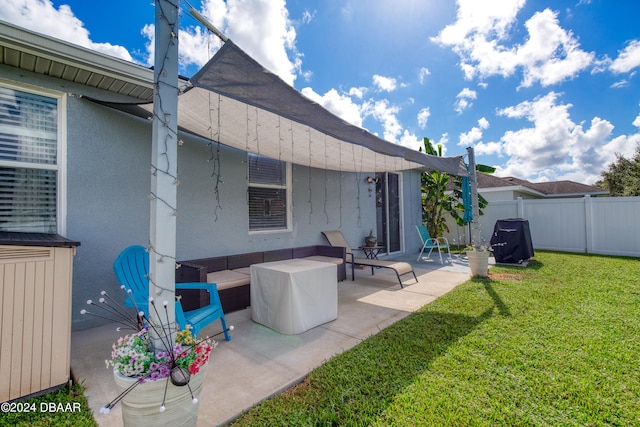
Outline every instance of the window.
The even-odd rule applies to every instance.
[[[24,91],[0,85],[0,231],[56,233],[61,231],[58,212],[60,184],[60,114],[59,110],[61,98]]]
[[[248,191],[249,215],[249,231],[288,230],[290,222],[288,212],[289,198],[289,182],[290,166],[285,162],[253,154],[248,154],[248,163],[249,184]]]

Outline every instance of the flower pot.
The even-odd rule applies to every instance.
[[[377,245],[377,241],[375,237],[369,237],[365,238],[365,245],[368,247],[374,247]]]
[[[488,251],[469,251],[466,252],[470,267],[472,276],[488,277],[488,263],[490,252]]]
[[[199,397],[206,374],[207,364],[200,368],[200,373],[191,376],[188,386],[176,386],[166,378],[154,381],[149,381],[139,384],[123,397],[120,401],[124,426],[165,425],[176,426],[196,426],[197,421],[199,404],[192,401],[192,392],[194,397]],[[117,391],[120,394],[136,382],[136,378],[124,376],[114,369],[114,379]],[[166,386],[165,410],[161,413],[160,408],[162,404],[165,391]]]

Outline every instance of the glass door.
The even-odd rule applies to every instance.
[[[376,174],[376,208],[377,230],[378,241],[384,243],[386,254],[402,251],[402,223],[401,225],[402,211],[401,175],[397,173],[385,172]]]

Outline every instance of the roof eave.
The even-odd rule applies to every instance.
[[[23,53],[32,55],[37,58],[42,58],[56,63],[74,67],[85,71],[140,87],[145,89],[145,94],[153,91],[153,71],[149,68],[118,58],[113,57],[57,39],[24,29],[0,20],[0,46]],[[28,70],[30,69],[20,64],[12,64],[19,68]]]
[[[483,188],[478,188],[479,193],[499,192],[508,191],[516,191],[524,193],[538,196],[543,197],[547,196],[543,193],[532,189],[527,187],[518,185],[512,186],[497,187]]]
[[[597,192],[589,192],[567,193],[560,193],[548,194],[544,196],[547,198],[553,198],[574,197],[583,197],[587,195],[592,196],[605,196],[609,195],[609,191],[599,191]]]

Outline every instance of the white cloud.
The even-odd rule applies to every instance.
[[[629,81],[625,79],[622,79],[622,80],[615,82],[614,83],[610,85],[610,87],[615,89],[625,87],[629,85]]]
[[[473,146],[482,139],[483,135],[483,130],[486,130],[489,126],[489,121],[483,117],[478,120],[478,126],[474,126],[469,132],[464,133],[460,133],[458,145],[465,147]],[[485,152],[484,154],[489,154]]]
[[[417,150],[421,147],[423,147],[423,139],[418,137],[414,134],[405,129],[401,136],[397,142],[397,144],[411,149]]]
[[[615,160],[615,154],[619,153],[627,156],[633,154],[637,141],[640,141],[640,133],[628,136],[612,137],[614,126],[608,121],[594,116],[588,126],[574,123],[569,114],[572,104],[563,104],[559,102],[560,94],[551,92],[546,95],[498,111],[499,115],[510,118],[528,120],[534,126],[514,131],[508,131],[499,139],[500,151],[494,143],[483,145],[481,149],[508,156],[506,164],[501,167],[501,173],[522,177],[535,181],[546,180],[569,179],[587,183],[596,181],[607,165]]]
[[[201,14],[260,63],[292,85],[301,69],[301,57],[295,50],[296,32],[293,23],[289,20],[285,0],[203,0]],[[112,56],[131,61],[135,61],[126,48],[108,43],[99,43],[92,40],[82,21],[78,19],[68,5],[62,5],[56,9],[50,0],[15,0],[5,1],[0,10],[0,19],[5,20],[29,29]],[[202,67],[221,45],[220,40],[198,24],[182,28],[179,33],[180,72],[184,72],[190,66]],[[145,56],[139,61],[147,65],[153,65],[154,31],[154,24],[148,24],[140,32],[147,39]],[[303,22],[312,19],[313,15],[304,15]]]
[[[481,140],[483,135],[482,130],[477,127],[473,127],[470,131],[465,133],[461,133],[459,137],[459,141],[458,145],[465,147],[473,146],[476,142]]]
[[[424,67],[419,70],[418,75],[419,80],[420,84],[423,84],[427,76],[429,76],[431,73],[429,69],[425,67]]]
[[[502,151],[502,144],[498,142],[491,142],[483,143],[485,142],[480,142],[474,145],[474,151],[475,155],[500,155]],[[517,176],[521,176],[521,174]]]
[[[524,5],[526,0],[521,0],[504,2],[471,0],[457,0],[458,8],[456,22],[444,28],[434,40],[446,45],[458,46],[469,50],[476,41],[471,37],[475,34],[484,37],[492,35],[499,40],[505,38],[509,28],[515,20],[517,14]]]
[[[397,79],[383,76],[375,74],[372,79],[374,86],[380,91],[393,92],[397,87]]]
[[[610,64],[610,70],[616,73],[625,73],[631,71],[631,70],[640,66],[640,40],[633,40],[621,51],[616,59]]]
[[[383,128],[383,137],[386,141],[397,143],[403,132],[403,128],[397,117],[400,110],[399,107],[390,105],[388,100],[384,99],[383,100],[371,101],[367,101],[363,106],[363,113],[365,116],[370,116],[380,122]]]
[[[456,112],[461,113],[468,108],[469,108],[474,104],[470,101],[477,98],[477,93],[469,88],[464,88],[456,97],[456,102],[454,108]]]
[[[293,23],[289,18],[285,0],[204,0],[202,6],[202,13],[212,24],[235,42],[241,48],[266,68],[276,74],[286,82],[292,86],[301,68],[301,57],[295,50],[296,31]],[[181,34],[180,46],[181,52],[191,51],[191,44],[196,52],[208,39],[208,34],[202,34],[200,38],[192,26],[182,31],[191,33],[192,37],[187,38]],[[193,56],[194,64],[200,66],[205,64]],[[292,58],[288,57],[291,51]]]
[[[126,48],[108,43],[99,43],[91,40],[89,31],[85,28],[83,22],[77,18],[69,6],[63,4],[57,10],[50,0],[13,0],[3,2],[0,12],[0,20],[4,20],[27,29],[72,43],[105,54],[129,61],[134,60]]]
[[[339,94],[335,89],[332,89],[323,95],[318,94],[311,88],[307,87],[302,89],[301,93],[313,101],[314,101],[337,116],[350,123],[357,126],[362,127],[363,119],[360,110],[360,106],[353,102],[353,100],[348,96]]]
[[[367,93],[368,89],[364,87],[354,87],[349,90],[348,94],[355,97],[359,99],[362,99],[366,93]]]
[[[521,86],[528,87],[537,81],[543,86],[548,86],[573,77],[586,68],[593,62],[595,55],[581,50],[577,41],[571,32],[568,32],[560,27],[556,14],[548,8],[541,12],[537,12],[526,24],[529,34],[529,40],[523,45],[518,47],[516,55],[517,63],[523,66],[524,78]]]
[[[552,85],[571,78],[594,62],[594,54],[581,50],[573,34],[560,27],[556,14],[549,9],[534,14],[525,24],[529,36],[523,44],[509,45],[510,31],[517,22],[516,17],[526,2],[522,0],[504,2],[469,0],[458,0],[457,21],[443,29],[432,41],[452,48],[461,58],[460,67],[467,79],[472,79],[477,76],[481,78],[497,75],[509,77],[519,70],[523,72],[522,86],[527,87],[537,82],[544,86]]]
[[[315,18],[316,13],[315,9],[313,12],[306,10],[303,13],[302,19],[302,23],[307,24],[311,23]]]
[[[289,18],[284,0],[227,0],[204,0],[200,12],[211,24],[231,39],[242,49],[266,68],[292,86],[298,74],[309,79],[309,74],[301,71],[302,66],[301,57],[295,50],[296,31],[293,23]],[[222,42],[199,24],[181,28],[179,34],[180,69],[183,74],[191,67],[201,68],[221,46]],[[147,49],[148,65],[153,65],[153,25],[148,25],[143,33],[148,40],[146,44]],[[312,19],[312,15],[304,15],[303,22]]]
[[[640,115],[639,115],[634,119],[635,120],[631,123],[635,126],[639,128],[640,128]]]
[[[420,110],[417,117],[418,120],[418,124],[421,129],[425,129],[427,125],[428,121],[429,118],[431,114],[430,109],[429,107],[425,107]]]

